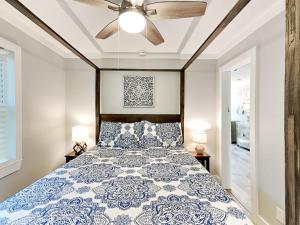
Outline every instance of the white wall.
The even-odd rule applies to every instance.
[[[71,139],[71,135],[72,127],[78,125],[84,125],[89,127],[89,133],[90,139],[87,143],[88,147],[95,146],[95,70],[89,66],[79,60],[77,65],[67,66],[66,71],[66,150],[71,153],[73,145]]]
[[[101,73],[101,101],[100,99],[101,104],[100,108],[102,113],[107,114],[173,114],[180,114],[180,72],[153,72],[149,71],[145,72],[141,71],[105,71]],[[154,107],[150,108],[123,108],[123,76],[125,75],[154,76]]]
[[[192,145],[192,136],[191,132],[190,125],[196,121],[202,120],[206,121],[210,123],[212,127],[208,132],[208,142],[206,146],[206,150],[211,156],[211,173],[215,175],[216,155],[216,88],[216,60],[199,60],[194,63],[191,66],[186,72],[185,89],[185,143],[189,150],[189,151],[193,151],[194,145]]]
[[[281,224],[276,219],[276,207],[284,208],[285,195],[284,180],[284,167],[285,163],[284,158],[284,83],[285,51],[285,22],[284,13],[282,13],[247,38],[220,58],[218,64],[222,65],[254,46],[258,47],[257,48],[257,134],[258,140],[256,150],[257,154],[258,174],[259,209],[259,213],[270,225],[277,225]]]
[[[65,81],[64,60],[53,52],[32,39],[9,24],[0,19],[0,36],[18,45],[22,48],[22,100],[23,106],[22,110],[23,122],[22,127],[23,162],[20,170],[12,174],[0,179],[0,201],[15,193],[51,171],[60,165],[64,162],[65,146]]]

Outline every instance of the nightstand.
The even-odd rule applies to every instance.
[[[73,151],[71,152],[66,155],[65,154],[66,162],[67,163],[72,160],[76,158],[76,157],[80,155],[76,154],[76,153],[77,152]]]
[[[195,153],[193,153],[193,155],[208,171],[210,171],[210,158],[211,156],[206,153],[204,153],[201,155],[199,155]]]

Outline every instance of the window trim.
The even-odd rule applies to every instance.
[[[14,52],[15,75],[15,101],[16,123],[16,156],[14,160],[10,160],[2,163],[0,163],[0,179],[17,171],[20,170],[22,163],[22,81],[21,70],[22,66],[21,57],[21,47],[1,37],[0,38],[0,46],[13,52]]]

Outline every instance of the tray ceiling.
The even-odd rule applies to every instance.
[[[203,17],[195,18],[172,20],[153,21],[164,37],[165,43],[155,47],[139,34],[131,34],[121,31],[110,38],[103,40],[96,39],[95,36],[105,25],[116,18],[118,14],[104,8],[100,8],[82,4],[71,0],[45,0],[41,1],[33,0],[19,0],[71,44],[88,57],[95,58],[113,58],[117,57],[128,58],[140,57],[138,52],[145,51],[148,57],[155,58],[187,58],[192,55],[234,5],[238,0],[208,0],[208,5],[206,13]],[[249,4],[211,45],[207,49],[201,57],[206,58],[217,58],[275,16],[284,10],[284,0],[252,0]],[[9,22],[49,47],[64,57],[76,57],[34,24],[5,2],[1,0],[0,7],[0,17]]]

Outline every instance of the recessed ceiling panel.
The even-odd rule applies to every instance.
[[[124,52],[128,53],[137,52],[141,50],[152,53],[176,53],[180,46],[191,24],[192,19],[179,19],[177,20],[167,20],[153,21],[161,33],[165,41],[162,45],[155,46],[150,43],[140,34],[130,34],[120,30],[120,32],[104,40],[96,39],[97,42],[106,53],[117,52],[124,53]],[[104,8],[90,6],[70,0],[66,1],[87,29],[92,37],[95,37],[98,32],[102,29],[110,22],[117,18],[118,18],[118,13],[112,11]]]
[[[237,44],[257,29],[274,17],[275,14],[278,14],[284,10],[284,1],[278,0],[277,1],[271,0],[265,0],[261,1],[251,1],[246,7],[228,26],[215,40],[206,50],[203,54],[213,54],[219,56],[229,49]]]
[[[99,52],[82,31],[78,27],[74,21],[69,17],[60,5],[57,0],[44,0],[40,1],[34,0],[22,0],[21,2],[40,18],[45,22],[71,44],[76,47],[79,51],[92,53],[93,54],[99,53]],[[61,1],[63,0],[58,0]]]
[[[232,8],[238,0],[214,0],[209,2],[209,4],[207,8],[206,14],[202,17],[193,33],[191,35],[186,45],[183,49],[182,54],[193,54],[213,31],[216,27],[222,20]]]

